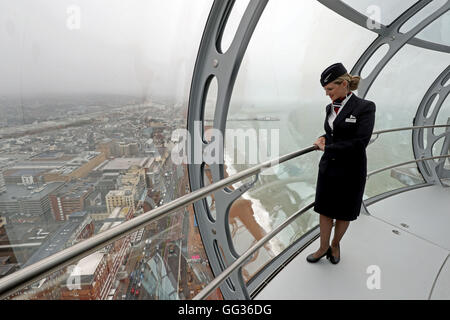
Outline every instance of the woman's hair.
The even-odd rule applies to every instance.
[[[348,87],[350,91],[354,91],[358,89],[360,81],[361,81],[361,77],[357,76],[353,76],[348,73],[347,73],[335,80],[334,83],[338,84],[338,85],[342,84],[344,80],[346,80],[348,84]]]

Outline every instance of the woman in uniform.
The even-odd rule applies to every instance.
[[[357,97],[353,92],[358,89],[360,77],[350,75],[340,62],[327,68],[321,75],[321,84],[332,101],[326,108],[325,129],[325,135],[318,138],[314,145],[324,153],[320,161],[314,210],[320,214],[320,248],[314,253],[307,257],[308,262],[315,263],[325,256],[334,264],[340,263],[340,243],[351,222],[357,219],[361,209],[367,173],[367,164],[366,149],[371,138],[374,127],[376,107],[374,103]],[[336,219],[334,237],[330,245],[330,239],[333,223]]]

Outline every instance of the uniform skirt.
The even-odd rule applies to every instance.
[[[314,211],[333,219],[348,221],[353,221],[357,219],[360,213],[363,199],[367,173],[367,161],[365,157],[359,161],[341,161],[323,156],[319,164],[319,170],[317,182]]]

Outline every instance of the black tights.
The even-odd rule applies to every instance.
[[[329,248],[330,244],[331,231],[333,226],[333,219],[323,215],[320,215],[320,250],[325,251]],[[333,241],[332,239],[331,246],[336,249],[339,245],[351,222],[349,221],[336,220],[334,236]]]

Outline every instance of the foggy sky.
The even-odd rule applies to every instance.
[[[31,95],[37,93],[101,93],[130,94],[139,96],[170,95],[186,99],[189,93],[190,83],[200,40],[213,0],[1,0],[0,5],[0,95]],[[258,24],[239,73],[232,101],[247,101],[241,107],[252,105],[294,104],[300,101],[328,102],[319,82],[320,73],[333,62],[343,62],[349,70],[378,35],[346,20],[314,0],[271,0]],[[419,102],[428,87],[450,62],[449,55],[407,45],[382,73],[369,94],[375,99],[404,106]],[[68,29],[68,20],[72,16],[66,10],[73,5],[80,7],[80,28],[75,30]],[[393,20],[396,2],[383,2],[380,21]],[[230,17],[230,23],[237,24],[248,0],[241,0],[235,7],[236,16]],[[360,12],[373,1],[358,2]],[[424,78],[419,81],[410,81],[419,72],[424,73]],[[395,88],[402,88],[402,94],[396,94]],[[232,37],[227,33],[224,38],[229,42]],[[215,100],[213,91],[209,100]],[[403,84],[409,80],[406,90]]]
[[[99,92],[140,95],[151,87],[154,91],[171,91],[178,85],[172,81],[184,81],[190,77],[205,23],[213,0],[197,0],[193,1],[177,0],[79,0],[75,1],[61,0],[1,0],[0,5],[0,53],[1,57],[0,94],[18,94],[22,75],[22,89],[24,94],[41,93]],[[74,16],[66,10],[73,5],[80,7],[80,29],[69,30],[68,21]]]

